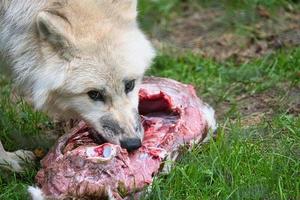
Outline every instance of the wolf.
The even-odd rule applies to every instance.
[[[138,92],[144,73],[150,66],[155,54],[155,50],[145,35],[140,29],[137,22],[137,0],[0,0],[0,49],[6,56],[11,66],[15,82],[21,94],[37,109],[46,113],[53,118],[66,120],[71,119],[81,119],[85,121],[96,130],[95,139],[118,144],[130,151],[139,148],[143,139],[143,130],[138,113]],[[15,152],[6,152],[0,141],[0,165],[5,164],[11,170],[18,172],[24,169],[23,165],[24,159],[33,159],[34,155],[29,151],[19,150]]]

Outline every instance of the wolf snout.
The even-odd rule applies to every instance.
[[[128,151],[132,151],[138,149],[140,147],[141,147],[142,144],[141,139],[137,138],[126,138],[120,141],[121,147],[127,149]]]
[[[106,118],[108,117],[104,118],[101,121],[102,126],[105,132],[107,132],[111,135],[113,136],[114,135],[119,135],[124,133],[125,131],[119,124],[117,121],[110,118]]]
[[[97,137],[102,138],[102,137],[108,142],[121,145],[121,147],[127,149],[128,151],[132,151],[137,149],[142,145],[143,133],[143,128],[141,123],[140,118],[135,118],[135,120],[121,120],[116,117],[115,117],[108,115],[107,116],[103,116],[100,120],[101,129],[99,131],[97,135]]]

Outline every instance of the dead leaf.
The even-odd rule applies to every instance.
[[[258,6],[257,8],[258,14],[262,17],[266,18],[270,18],[270,14],[268,10],[264,7],[262,6]]]

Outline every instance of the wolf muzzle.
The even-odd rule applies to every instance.
[[[133,123],[128,120],[123,120],[119,121],[114,118],[113,116],[109,115],[104,116],[100,119],[100,123],[102,128],[102,132],[101,133],[100,132],[98,137],[102,137],[106,139],[108,141],[115,141],[121,145],[121,147],[127,149],[128,151],[132,151],[137,149],[142,146],[143,132],[143,128],[141,124],[141,120],[136,110],[134,117]],[[115,140],[117,139],[118,141]]]

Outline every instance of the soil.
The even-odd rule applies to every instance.
[[[157,31],[152,34],[157,46],[170,46],[183,51],[189,50],[207,57],[213,58],[219,61],[224,61],[230,59],[240,62],[244,62],[254,58],[260,57],[282,48],[291,47],[300,45],[300,13],[297,9],[279,8],[275,14],[263,7],[259,6],[256,10],[255,17],[258,19],[248,22],[245,12],[237,13],[233,16],[231,16],[221,8],[206,8],[195,11],[195,9],[187,9],[181,16],[174,18],[166,29]],[[236,19],[241,17],[241,20]]]
[[[291,87],[285,84],[283,84],[279,87],[259,93],[255,94],[247,94],[241,95],[236,97],[235,102],[238,111],[241,116],[241,126],[248,127],[256,125],[260,123],[265,119],[267,119],[279,112],[297,116],[300,114],[300,86]],[[216,111],[217,119],[222,120],[230,110],[234,103],[226,102],[221,102],[214,107]]]

